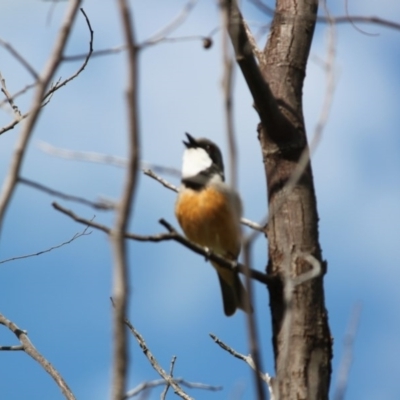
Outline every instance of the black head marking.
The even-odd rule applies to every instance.
[[[206,138],[199,138],[195,139],[188,133],[186,133],[188,140],[187,142],[183,141],[184,145],[188,148],[201,148],[205,150],[208,154],[213,162],[213,164],[210,168],[219,170],[217,171],[223,174],[224,170],[224,166],[221,152],[219,148],[215,143],[210,140]]]

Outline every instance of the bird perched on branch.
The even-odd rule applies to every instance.
[[[241,244],[241,235],[240,222],[242,211],[240,196],[224,182],[224,169],[221,151],[216,144],[205,138],[196,139],[186,132],[187,140],[183,142],[186,148],[183,155],[182,178],[175,208],[175,213],[180,225],[188,239],[199,245],[204,247],[221,256],[230,260],[236,260],[240,252]],[[246,311],[247,294],[237,273],[212,261],[213,265],[217,272],[221,288],[225,315],[230,316],[239,308]]]

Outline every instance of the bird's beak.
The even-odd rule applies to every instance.
[[[198,147],[198,143],[197,142],[189,133],[185,133],[188,139],[188,141],[183,141],[184,145],[188,148],[194,148]]]

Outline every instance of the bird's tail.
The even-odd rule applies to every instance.
[[[222,267],[215,263],[213,265],[217,271],[219,279],[222,295],[223,301],[224,311],[227,316],[230,316],[234,314],[237,308],[239,308],[245,311],[250,310],[252,313],[252,308],[250,304],[247,309],[246,305],[248,301],[248,296],[247,292],[242,283],[239,277],[238,273]]]

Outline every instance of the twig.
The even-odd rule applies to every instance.
[[[140,334],[134,327],[129,320],[125,318],[124,321],[138,342],[144,354],[147,358],[152,366],[159,374],[174,390],[177,395],[186,400],[193,400],[193,398],[186,394],[176,381],[162,368],[149,349],[146,344],[143,338]]]
[[[170,386],[170,382],[167,382],[163,391],[161,395],[161,400],[165,400],[166,398],[166,396]],[[175,356],[174,355],[171,361],[170,369],[169,374],[170,377],[173,378],[173,371],[175,363],[177,357]]]
[[[229,18],[229,14],[226,1],[224,0],[220,0],[219,4],[221,11],[222,41],[222,59],[223,67],[222,86],[226,132],[229,150],[229,162],[230,182],[230,186],[235,189],[237,186],[237,149],[235,137],[233,114],[233,93],[234,67],[234,62],[233,62],[228,41]]]
[[[43,102],[56,91],[67,84],[78,76],[86,67],[92,54],[93,50],[93,41],[94,33],[91,26],[90,21],[88,17],[83,8],[80,8],[81,13],[84,15],[85,20],[90,33],[89,46],[89,50],[84,61],[79,69],[72,75],[63,81],[59,82],[55,85],[47,92],[43,98]],[[64,56],[63,56],[61,61],[64,61]]]
[[[74,0],[69,3],[69,9],[68,9],[63,23],[50,58],[38,82],[30,111],[30,115],[22,129],[19,139],[16,146],[9,171],[4,182],[0,196],[0,232],[5,213],[15,189],[18,179],[22,163],[28,143],[39,116],[46,89],[50,83],[60,63],[64,49],[71,31],[72,26],[78,12],[82,0]]]
[[[38,141],[38,148],[44,152],[53,156],[71,160],[89,162],[110,165],[126,169],[128,162],[126,158],[95,152],[85,151],[78,151],[57,147],[42,141]],[[159,165],[142,161],[140,164],[142,169],[146,170],[151,169],[150,174],[154,171],[159,173],[163,173],[174,176],[180,177],[181,175],[180,171],[176,168]]]
[[[151,170],[149,169],[144,169],[143,172],[146,175],[154,179],[160,183],[165,187],[175,192],[178,192],[178,188],[164,179],[160,177]],[[264,232],[265,227],[255,222],[245,218],[242,218],[241,221],[242,224],[247,226],[255,230],[262,232]]]
[[[89,20],[83,9],[80,9],[86,20],[90,33],[89,51],[81,67],[72,75],[63,81],[59,80],[56,84],[51,86],[49,90],[45,91],[49,85],[51,81],[52,77],[46,82],[46,85],[43,85],[43,79],[38,79],[36,83],[42,85],[37,89],[36,93],[42,92],[42,99],[40,99],[41,104],[40,107],[46,106],[55,92],[77,77],[85,68],[88,62],[91,55],[93,42],[93,32],[91,28]],[[12,129],[20,122],[24,119],[28,117],[33,110],[32,106],[30,111],[22,115],[20,119],[16,119],[7,125],[0,129],[0,135],[7,131]],[[58,61],[58,64],[63,61],[61,58],[63,54],[59,54],[60,58]],[[83,1],[81,0],[74,0],[79,1],[79,5]],[[71,27],[71,25],[68,29],[68,36]],[[39,101],[35,96],[35,101]],[[57,69],[58,65],[54,68]],[[62,29],[60,33],[61,36]],[[53,76],[55,71],[53,71]],[[41,88],[44,87],[44,90]]]
[[[199,0],[189,0],[177,17],[169,23],[158,32],[141,44],[140,43],[140,48],[144,48],[148,46],[153,45],[165,39],[167,35],[179,27],[185,20],[198,1]]]
[[[152,170],[148,169],[143,169],[143,173],[148,176],[154,179],[160,183],[165,187],[175,192],[178,192],[178,188],[164,179],[155,174]]]
[[[251,355],[246,356],[240,353],[239,353],[219,339],[216,335],[209,333],[210,337],[224,350],[233,356],[245,362],[256,372],[256,367]],[[273,400],[272,384],[272,380],[271,376],[266,372],[265,374],[258,370],[258,374],[261,380],[267,383],[270,393],[270,400]]]
[[[110,238],[112,243],[114,263],[113,274],[113,298],[115,303],[114,312],[114,338],[112,396],[113,400],[120,400],[126,392],[127,377],[129,362],[128,343],[126,329],[124,325],[124,319],[128,312],[129,288],[129,267],[127,259],[125,235],[129,221],[136,189],[140,156],[140,150],[137,99],[137,81],[138,77],[137,62],[137,49],[133,29],[132,13],[127,0],[118,0],[118,6],[124,38],[127,48],[127,80],[126,97],[128,124],[128,163],[123,191],[119,204],[113,229],[110,233]]]
[[[47,253],[64,246],[65,245],[69,244],[80,237],[89,235],[92,233],[87,231],[89,227],[88,226],[81,232],[77,233],[70,239],[69,240],[62,243],[41,251],[34,253],[26,255],[20,256],[15,257],[3,260],[0,261],[0,265],[1,264],[12,261],[28,258],[41,255]]]
[[[361,314],[361,303],[354,305],[353,309],[344,339],[343,348],[343,355],[340,361],[338,372],[336,385],[335,392],[333,398],[335,400],[343,400],[344,398],[347,387],[349,376],[350,369],[353,359],[353,349],[358,327]]]
[[[22,118],[21,112],[15,104],[11,95],[8,91],[6,85],[5,80],[0,71],[0,79],[2,88],[1,90],[5,96],[7,100],[15,115],[15,119],[17,120],[21,120]]]
[[[168,233],[162,233],[154,235],[141,235],[125,232],[124,237],[128,239],[147,242],[156,242],[173,240],[181,244],[196,253],[203,256],[207,260],[211,260],[217,262],[221,267],[230,268],[240,273],[244,274],[246,269],[244,265],[224,258],[205,249],[204,248],[193,243],[178,233],[169,223],[164,220],[160,220],[160,223],[167,228]],[[52,206],[57,210],[68,216],[77,222],[94,228],[102,231],[107,234],[111,234],[111,229],[106,226],[90,220],[80,217],[70,210],[63,207],[57,203],[52,203]],[[267,275],[257,270],[250,270],[250,276],[254,279],[265,284],[273,284],[275,281],[275,277]]]
[[[146,390],[151,389],[158,386],[163,386],[167,384],[164,379],[155,380],[146,382],[140,384],[126,393],[124,400],[133,397]],[[205,390],[214,391],[218,391],[222,390],[222,386],[216,386],[208,385],[201,383],[188,382],[182,378],[178,377],[173,379],[176,383],[189,388],[201,389]]]
[[[56,190],[46,186],[40,183],[21,177],[17,180],[21,183],[53,196],[55,196],[68,201],[72,201],[92,207],[99,210],[112,210],[116,207],[109,202],[102,201],[98,202],[94,202],[81,197],[67,194]]]
[[[240,66],[240,60],[237,53],[243,40],[246,41],[247,48],[244,52],[249,53],[253,63],[255,63],[254,54],[251,47],[251,42],[248,35],[249,30],[238,10],[236,0],[221,0],[223,20],[224,69],[225,73],[224,80],[224,94],[227,129],[230,147],[231,165],[231,174],[235,175],[231,178],[234,186],[236,183],[236,148],[234,138],[234,131],[232,109],[232,77],[233,63],[228,54],[228,36],[229,34],[236,53],[237,60]],[[256,313],[247,312],[246,317],[247,323],[248,341],[252,358],[254,361],[254,385],[258,400],[265,400],[265,389],[260,378],[260,371],[262,370],[261,359],[259,351],[259,344],[257,332],[257,325],[255,317]],[[249,312],[253,301],[253,283],[249,273],[250,264],[250,246],[245,253],[245,284],[248,296],[246,303],[246,308]],[[255,69],[260,73],[258,66],[256,64]],[[252,47],[254,48],[254,42]]]
[[[36,80],[40,80],[40,76],[24,57],[10,44],[0,38],[0,45],[2,46],[11,53],[14,58],[18,60],[33,77]]]
[[[5,326],[16,335],[22,346],[24,352],[30,356],[41,365],[41,366],[53,379],[67,400],[75,400],[75,397],[72,392],[63,378],[59,373],[52,365],[52,364],[41,355],[34,346],[28,337],[26,331],[22,330],[15,324],[0,313],[0,324]]]
[[[127,159],[120,157],[104,154],[93,152],[77,151],[56,147],[46,142],[40,141],[38,143],[38,148],[44,152],[54,156],[66,159],[89,162],[105,164],[123,168],[127,168]]]
[[[23,351],[24,349],[25,348],[21,345],[16,345],[14,346],[0,346],[0,351]]]
[[[28,91],[30,89],[36,86],[36,83],[32,83],[32,84],[27,85],[23,88],[14,94],[10,96],[11,100],[14,101],[15,99],[16,98],[21,95]],[[1,107],[5,104],[9,102],[9,100],[7,99],[4,100],[0,102],[0,107]]]
[[[114,54],[116,54],[126,50],[126,46],[124,45],[120,45],[122,46],[116,46],[112,48],[105,49],[93,51],[91,55],[91,58],[99,56]],[[82,53],[84,54],[79,54],[71,56],[65,56],[62,61],[68,62],[72,62],[81,60],[87,57],[87,53]]]
[[[370,33],[363,30],[357,26],[351,18],[350,13],[349,15],[348,0],[346,0],[344,1],[345,5],[345,12],[349,19],[349,21],[353,28],[355,29],[362,34],[369,36],[379,36],[379,34],[375,33]],[[326,5],[325,6],[326,8]]]
[[[354,26],[354,22],[369,24],[374,24],[382,26],[391,29],[400,30],[400,24],[393,21],[387,20],[379,17],[371,16],[359,16],[351,15],[347,14],[343,16],[331,16],[333,17],[317,16],[316,20],[317,23],[329,23],[333,22],[335,24],[350,23]],[[276,10],[259,0],[251,0],[252,3],[262,11],[269,15],[273,16],[275,14]]]

